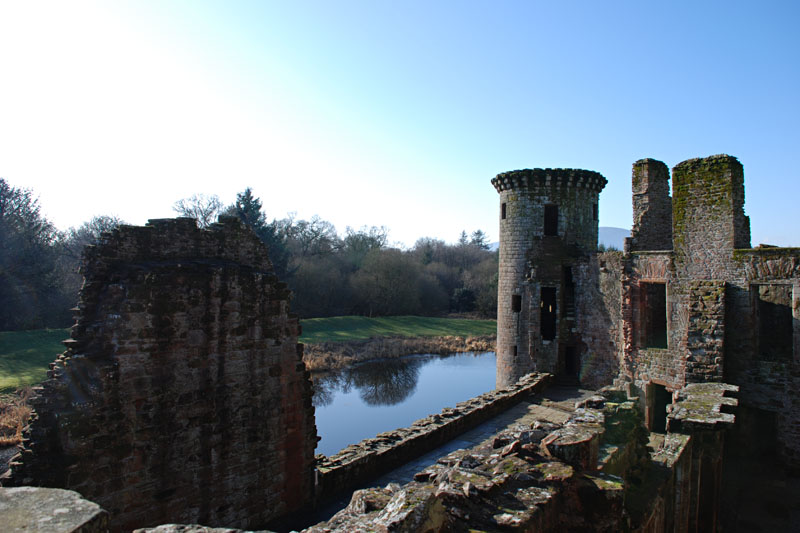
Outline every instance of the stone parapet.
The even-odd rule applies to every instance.
[[[438,414],[432,415],[415,422],[409,427],[383,433],[374,438],[366,439],[350,446],[330,457],[318,456],[317,468],[319,498],[325,499],[367,481],[420,456],[500,413],[527,397],[541,391],[550,383],[552,376],[548,374],[529,374],[508,388],[486,393],[467,401],[457,404],[455,408],[445,408]]]
[[[578,169],[548,169],[536,168],[511,171],[501,173],[492,179],[492,184],[498,192],[513,189],[531,189],[548,187],[567,188],[586,188],[598,193],[607,185],[607,180],[599,173],[594,171]]]

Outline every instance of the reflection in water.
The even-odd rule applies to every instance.
[[[337,389],[347,394],[354,387],[358,390],[360,398],[367,404],[372,406],[395,405],[405,400],[415,391],[419,375],[419,370],[425,360],[418,357],[369,362],[361,364],[337,373],[314,375],[314,390],[313,404],[317,407],[328,405],[332,402],[334,393]]]
[[[329,455],[350,444],[383,432],[410,425],[413,421],[493,389],[495,380],[495,357],[493,352],[453,354],[448,356],[423,355],[364,363],[336,373],[313,373],[315,414],[318,433],[321,438],[316,452]]]

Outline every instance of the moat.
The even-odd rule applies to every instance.
[[[336,373],[314,375],[314,401],[318,434],[321,438],[316,450],[318,454],[331,455],[349,445],[383,432],[410,425],[413,421],[493,389],[495,384],[495,352],[461,353],[444,356],[423,354],[396,359],[367,362]]]

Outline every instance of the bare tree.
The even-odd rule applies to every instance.
[[[207,196],[203,194],[196,194],[188,198],[179,200],[173,204],[173,211],[182,216],[193,218],[197,221],[199,227],[206,228],[216,221],[217,215],[223,210],[223,205],[217,195]]]

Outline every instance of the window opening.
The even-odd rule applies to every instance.
[[[659,433],[666,433],[666,428],[667,414],[666,410],[668,405],[672,404],[672,395],[667,391],[665,386],[656,384],[652,384],[651,389],[653,396],[652,432]]]
[[[563,312],[563,316],[567,318],[575,318],[575,286],[572,273],[572,269],[569,265],[563,268],[564,292]]]
[[[558,236],[558,205],[545,205],[544,218],[544,236]]]
[[[513,295],[512,296],[512,312],[520,312],[521,310],[521,295],[515,295],[517,294]]]
[[[598,204],[594,203],[596,204],[593,204],[593,220],[598,220],[599,216],[598,208]]]
[[[518,352],[517,351],[517,346],[515,346],[517,345],[513,346],[513,356],[516,357],[517,357]]]
[[[501,219],[506,219],[507,214],[506,211],[506,203],[502,203],[501,206]]]
[[[643,301],[644,331],[645,335],[644,346],[648,348],[660,348],[665,349],[668,347],[667,340],[667,330],[666,287],[665,283],[642,283],[642,289]]]
[[[541,332],[541,336],[543,340],[551,340],[555,339],[556,333],[556,315],[557,311],[556,300],[556,288],[552,287],[541,287],[541,322],[540,326]]]
[[[765,284],[755,286],[755,295],[757,300],[756,313],[758,328],[758,353],[759,359],[767,361],[777,361],[786,360],[791,361],[793,349],[793,335],[791,301],[792,297],[792,286],[779,284]]]

